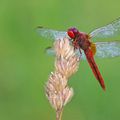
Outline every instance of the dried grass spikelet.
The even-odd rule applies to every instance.
[[[56,57],[57,55],[56,59],[55,64],[56,71],[60,72],[64,77],[65,75],[67,79],[68,78],[77,71],[79,63],[79,57],[77,57],[74,51],[74,50],[73,46],[70,46],[69,41],[67,38],[64,38],[64,40],[57,41],[55,45]]]
[[[56,111],[56,120],[61,120],[61,116],[63,108],[71,99],[73,95],[73,89],[68,87],[68,78],[78,70],[79,62],[79,57],[75,54],[73,46],[70,45],[69,42],[68,38],[63,38],[65,39],[56,40],[55,45],[54,43],[54,48],[56,53],[55,64],[55,72],[51,72],[49,79],[46,85],[46,94],[48,99],[52,106]]]

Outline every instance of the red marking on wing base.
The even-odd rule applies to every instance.
[[[96,63],[95,62],[92,51],[90,51],[92,50],[88,48],[88,49],[84,51],[88,62],[91,68],[94,75],[99,82],[101,86],[103,89],[104,90],[105,90],[105,86],[104,81],[100,72],[98,68]]]

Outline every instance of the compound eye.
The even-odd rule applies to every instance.
[[[67,33],[70,38],[74,39],[75,37],[74,33],[72,32],[74,31],[68,31]]]

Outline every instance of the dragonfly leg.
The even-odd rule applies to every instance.
[[[77,49],[74,45],[74,51]]]
[[[81,49],[79,47],[80,57],[79,57],[81,60],[82,54]]]
[[[74,45],[74,50],[78,49],[79,47],[77,41],[72,41],[73,47]]]

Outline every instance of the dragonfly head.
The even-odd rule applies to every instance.
[[[73,28],[69,28],[67,31],[68,36],[72,39],[75,39],[79,32],[74,26]]]

